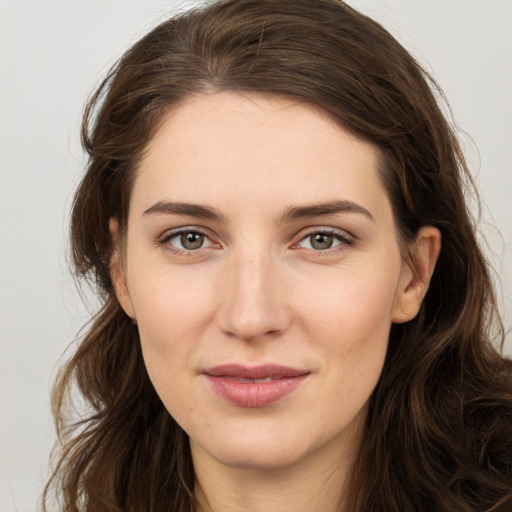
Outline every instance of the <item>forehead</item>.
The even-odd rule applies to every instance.
[[[360,140],[334,122],[331,117],[318,108],[284,98],[223,92],[192,97],[166,115],[149,145],[135,181],[133,199],[143,207],[162,199],[178,199],[184,201],[211,203],[217,201],[226,206],[238,203],[248,208],[264,199],[267,205],[306,203],[343,198],[371,204],[377,216],[389,206],[380,175],[379,166],[381,159],[378,149],[370,143]]]

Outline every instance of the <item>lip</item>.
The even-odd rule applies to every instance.
[[[278,401],[293,392],[303,383],[311,372],[275,364],[250,367],[237,364],[227,364],[210,368],[202,372],[206,378],[214,392],[222,398],[230,403],[241,407],[252,408],[264,407]]]

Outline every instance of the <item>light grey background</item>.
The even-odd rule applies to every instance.
[[[0,0],[0,512],[37,510],[37,499],[47,475],[47,458],[54,438],[49,401],[50,383],[58,358],[88,316],[67,270],[65,254],[68,209],[84,160],[79,144],[80,114],[87,95],[122,51],[175,7],[185,8],[198,2],[139,0]],[[509,26],[512,19],[512,0],[352,0],[348,2],[379,20],[412,51],[442,85],[451,103],[458,126],[470,135],[462,138],[485,200],[483,232],[490,242],[508,328],[511,324],[512,272],[512,33]],[[512,338],[508,335],[507,354],[512,354]]]

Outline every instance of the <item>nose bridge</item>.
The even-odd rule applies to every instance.
[[[278,262],[268,247],[253,247],[235,250],[229,259],[228,268],[225,274],[225,281],[221,285],[224,290],[222,297],[222,303],[219,308],[219,323],[222,330],[241,339],[250,340],[271,333],[275,334],[285,329],[288,323],[288,318],[280,287]]]

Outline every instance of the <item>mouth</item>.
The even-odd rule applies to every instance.
[[[280,400],[289,395],[299,388],[309,375],[309,371],[302,370],[279,365],[265,365],[254,367],[248,367],[241,365],[231,364],[218,366],[207,369],[203,373],[214,392],[230,404],[241,407],[253,408],[264,407]]]
[[[246,383],[260,383],[269,382],[283,378],[283,377],[280,376],[276,377],[269,377],[257,379],[250,379],[239,377],[230,377],[226,376],[224,377],[233,380],[237,382]]]

